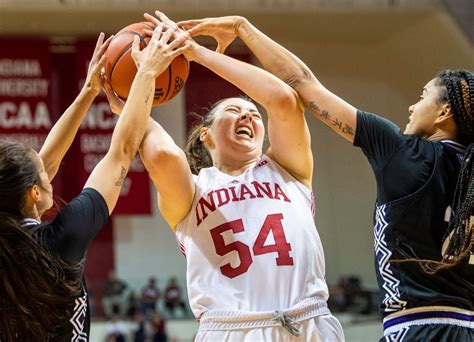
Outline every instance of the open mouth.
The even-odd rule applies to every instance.
[[[236,134],[240,136],[247,136],[251,138],[253,137],[253,134],[250,128],[243,126],[239,126],[241,127],[237,127],[237,129],[235,131]]]

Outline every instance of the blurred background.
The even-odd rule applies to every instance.
[[[159,9],[176,21],[187,19],[236,14],[245,16],[260,29],[301,58],[328,88],[358,108],[385,116],[403,129],[408,120],[408,107],[417,101],[423,87],[442,68],[474,69],[474,1],[468,0],[156,0],[0,0],[0,138],[20,139],[38,148],[53,124],[78,93],[84,79],[88,62],[100,31],[109,35],[132,23],[144,20],[141,14]],[[94,316],[91,341],[191,341],[198,327],[187,305],[186,286],[186,266],[173,234],[157,210],[154,190],[140,161],[136,160],[126,181],[119,204],[109,224],[94,241],[88,252],[86,274]],[[374,274],[372,212],[375,199],[375,183],[369,166],[361,152],[342,139],[308,113],[308,121],[312,135],[315,165],[314,190],[316,198],[316,223],[326,254],[326,278],[331,291],[330,306],[343,325],[347,341],[376,341],[381,335],[381,324],[377,311],[377,288]],[[92,107],[54,183],[57,198],[67,201],[79,193],[90,171],[107,149],[116,118],[110,112],[106,98],[99,96]],[[215,100],[238,94],[236,88],[193,63],[185,88],[171,102],[153,109],[153,115],[182,147],[193,122],[190,112],[203,113]],[[228,50],[229,54],[246,62],[258,63],[245,47],[237,40]],[[201,43],[213,48],[215,44],[209,39],[200,39]]]

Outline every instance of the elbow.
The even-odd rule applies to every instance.
[[[311,71],[306,67],[302,67],[294,72],[294,73],[288,75],[282,80],[293,89],[297,89],[302,86],[310,82],[317,82],[316,78],[315,77]]]
[[[154,146],[145,150],[143,148],[141,151],[141,156],[144,164],[148,171],[152,173],[156,170],[165,168],[170,165],[174,165],[184,159],[185,161],[186,157],[184,153],[178,146],[173,144],[174,145],[160,146]]]
[[[289,87],[282,87],[276,94],[272,94],[272,107],[276,110],[272,110],[272,112],[279,112],[284,113],[299,112],[304,113],[304,106],[297,92],[293,89]]]
[[[136,140],[137,141],[133,140],[133,141],[124,142],[124,144],[117,149],[121,160],[131,162],[135,157],[138,151],[140,145],[140,141]]]

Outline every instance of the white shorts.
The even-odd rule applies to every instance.
[[[252,313],[239,311],[212,310],[204,313],[200,320],[199,330],[195,338],[195,342],[207,341],[216,342],[301,342],[344,342],[344,336],[342,328],[339,322],[329,311],[324,301],[310,299],[285,312],[285,323],[275,318],[281,316],[273,312]],[[299,336],[293,333],[289,330],[299,330]]]

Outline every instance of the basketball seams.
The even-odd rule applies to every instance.
[[[107,76],[111,84],[112,82],[112,78],[113,72],[116,66],[122,58],[131,48],[133,44],[133,40],[132,43],[128,44],[122,51],[116,59],[110,70],[110,74]],[[116,37],[120,35],[127,34],[131,34],[136,35],[140,38],[140,42],[144,44],[144,47],[148,46],[147,45],[146,41],[138,32],[132,31],[123,31],[116,35]]]
[[[110,54],[107,56],[109,60],[106,64],[106,74],[117,96],[122,100],[126,100],[133,80],[133,72],[136,72],[136,66],[130,52],[133,46],[133,39],[135,35],[139,35],[141,47],[146,47],[150,39],[143,31],[148,29],[153,30],[156,28],[150,23],[142,22],[129,25],[121,30],[116,34],[109,47]],[[178,61],[173,60],[168,66],[166,70],[158,76],[155,83],[155,87],[160,90],[159,94],[155,93],[153,104],[158,105],[162,104],[175,97],[182,87],[181,84],[178,88],[177,84],[185,83],[189,72],[189,62],[181,54]],[[179,78],[182,82],[178,81],[174,78]],[[181,63],[183,58],[186,63]]]

